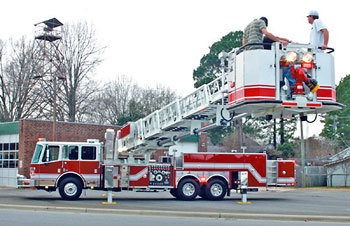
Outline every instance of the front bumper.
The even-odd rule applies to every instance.
[[[34,180],[30,179],[27,179],[25,176],[21,175],[18,174],[17,177],[17,182],[18,188],[28,188],[36,186],[34,184]]]

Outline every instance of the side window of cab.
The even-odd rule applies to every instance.
[[[96,160],[96,155],[97,157],[96,151],[96,147],[92,146],[82,146],[82,150],[81,157],[82,160]]]
[[[63,159],[66,160],[78,160],[79,154],[78,150],[78,146],[72,145],[64,145],[63,148]]]

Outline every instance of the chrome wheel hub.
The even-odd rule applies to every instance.
[[[210,191],[213,196],[217,197],[221,195],[223,191],[223,189],[221,185],[217,183],[213,184],[210,188]]]
[[[78,189],[75,183],[67,183],[64,187],[64,191],[66,195],[71,196],[75,195]]]
[[[195,186],[191,183],[186,183],[183,187],[183,189],[182,190],[184,195],[188,196],[188,197],[193,195],[195,192]]]

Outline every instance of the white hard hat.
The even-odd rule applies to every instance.
[[[311,10],[308,15],[309,16],[317,16],[318,18],[319,15],[317,11],[315,10]]]

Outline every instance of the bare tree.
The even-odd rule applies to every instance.
[[[37,64],[33,55],[33,41],[27,41],[24,37],[17,41],[11,41],[11,46],[9,54],[5,54],[5,44],[0,41],[0,110],[1,108],[0,117],[0,121],[13,121],[28,117],[35,118],[42,116],[42,110],[44,106],[41,100],[42,100],[40,91],[40,87],[36,86],[36,80],[33,79],[35,72],[35,68]]]
[[[90,101],[92,96],[97,90],[97,83],[90,78],[95,69],[102,61],[101,55],[105,49],[98,46],[97,41],[93,27],[88,25],[86,22],[80,22],[75,24],[66,24],[63,26],[62,47],[62,53],[64,57],[64,62],[66,74],[66,78],[63,87],[62,92],[58,93],[59,111],[67,117],[69,121],[83,121],[85,116],[87,113],[91,103]]]
[[[99,93],[95,99],[94,109],[93,116],[95,121],[101,123],[116,124],[120,124],[119,119],[129,116],[129,105],[131,100],[135,100],[138,95],[139,87],[133,82],[131,78],[124,75],[116,77],[118,78],[112,81],[108,81],[104,86],[103,90]]]
[[[4,43],[0,42],[0,111],[0,121],[10,121],[28,117],[35,118],[52,118],[52,110],[53,102],[57,97],[57,107],[56,112],[58,120],[79,121],[86,121],[88,112],[90,112],[92,97],[97,91],[98,84],[90,78],[93,73],[97,65],[102,62],[101,55],[105,49],[98,46],[94,31],[92,26],[88,27],[87,23],[79,22],[81,23],[63,26],[63,34],[60,50],[63,55],[51,57],[58,57],[64,66],[59,68],[54,68],[51,76],[44,76],[40,65],[42,58],[38,53],[34,47],[34,41],[27,42],[24,38],[12,44],[9,56],[5,55],[4,51],[5,47]],[[53,87],[52,76],[59,79],[56,89]],[[53,90],[58,94],[55,96]],[[34,79],[34,78],[43,77],[40,79]]]
[[[95,108],[94,121],[101,123],[115,124],[122,125],[129,121],[135,121],[143,117],[173,101],[178,97],[176,93],[168,88],[158,85],[153,88],[143,88],[138,85],[129,77],[124,75],[118,77],[116,80],[107,82],[104,88],[95,100]]]
[[[141,95],[142,99],[140,101],[140,105],[145,107],[144,108],[144,114],[146,115],[151,113],[170,103],[176,99],[178,98],[178,96],[175,91],[173,91],[168,87],[163,86],[159,84],[158,84],[154,87],[149,87],[141,90]]]

